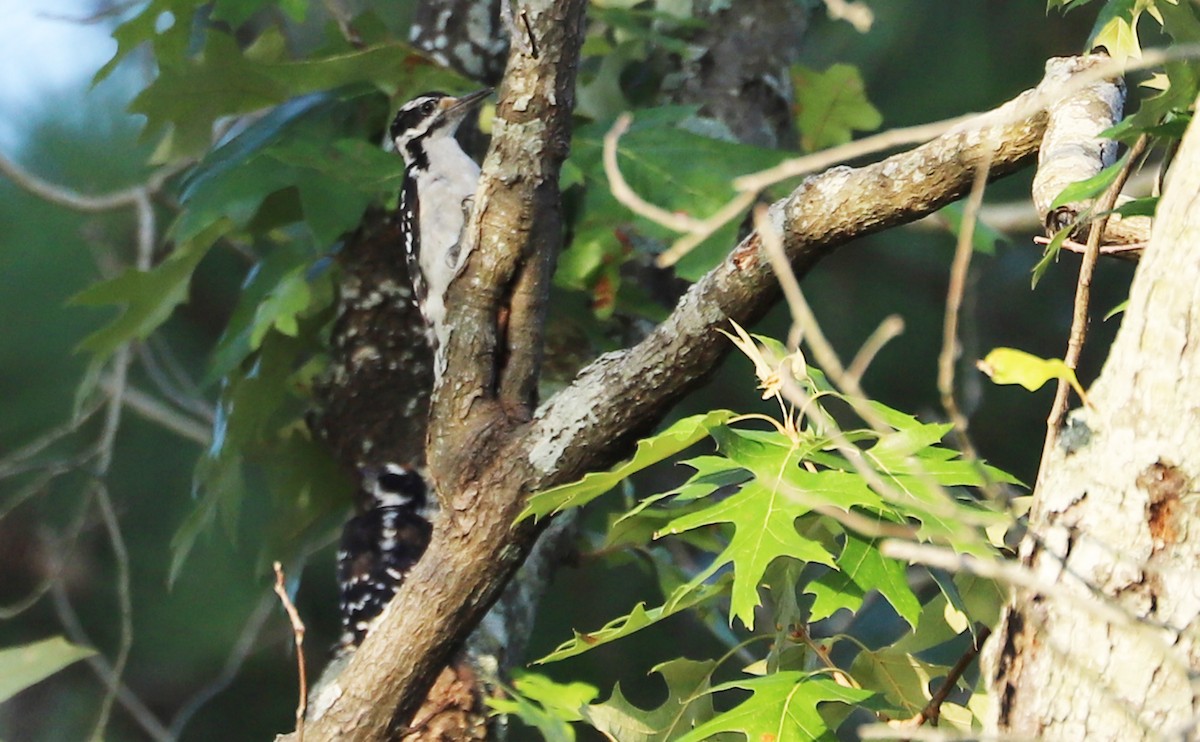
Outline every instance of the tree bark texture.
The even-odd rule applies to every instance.
[[[1017,591],[986,653],[993,697],[992,729],[1001,735],[1052,740],[1195,739],[1200,703],[1200,645],[1197,641],[1200,612],[1200,526],[1195,499],[1200,467],[1200,256],[1200,127],[1193,123],[1187,132],[1157,212],[1153,235],[1132,283],[1128,308],[1102,373],[1088,394],[1092,406],[1073,410],[1040,479],[1020,557],[1046,591]]]
[[[537,43],[512,50],[492,142],[466,237],[476,243],[463,275],[451,285],[452,325],[445,347],[447,371],[435,389],[428,450],[429,464],[442,496],[443,518],[425,555],[338,680],[331,707],[306,730],[307,740],[376,740],[405,725],[440,667],[477,623],[528,552],[545,523],[512,525],[528,494],[610,465],[627,453],[633,442],[660,422],[677,399],[703,382],[730,346],[715,329],[733,320],[749,326],[778,299],[778,285],[756,234],[745,238],[725,261],[689,290],[666,321],[637,346],[596,359],[572,384],[532,413],[528,408],[540,354],[546,283],[560,239],[557,172],[569,140],[568,126],[583,2],[547,2],[526,5]],[[1045,106],[1063,94],[1061,86],[1073,80],[1047,80],[1044,84],[920,147],[860,168],[838,167],[811,177],[772,208],[772,218],[785,237],[785,249],[801,276],[823,257],[855,238],[925,216],[966,194],[985,160],[991,177],[1002,177],[1032,160],[1045,129]]]

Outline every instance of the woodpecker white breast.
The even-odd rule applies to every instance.
[[[454,135],[465,116],[492,91],[486,89],[458,98],[439,92],[430,92],[417,97],[401,106],[389,130],[398,152],[404,157],[407,167],[400,199],[400,218],[409,270],[418,304],[428,326],[430,340],[436,349],[441,338],[446,314],[445,296],[450,283],[460,271],[467,256],[459,247],[462,233],[479,178],[480,168],[461,148]]]
[[[380,467],[361,468],[362,486],[358,496],[360,513],[344,525],[338,553],[338,576],[342,622],[342,634],[338,647],[338,654],[345,654],[361,643],[377,618],[394,596],[407,573],[423,554],[430,540],[432,528],[426,509],[426,485],[417,470],[388,462]]]

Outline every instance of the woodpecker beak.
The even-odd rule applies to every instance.
[[[463,96],[459,98],[446,98],[440,103],[443,107],[443,116],[447,118],[461,118],[469,111],[480,103],[493,92],[493,88],[485,88]]]

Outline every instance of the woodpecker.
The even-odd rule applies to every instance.
[[[358,495],[360,514],[345,523],[337,556],[342,632],[336,652],[341,655],[351,651],[361,643],[377,618],[396,593],[407,573],[423,554],[430,541],[432,526],[427,509],[426,485],[421,475],[412,468],[389,462],[379,467],[361,467],[362,487]]]
[[[461,236],[479,178],[480,168],[461,148],[454,135],[461,122],[492,90],[484,89],[458,98],[439,92],[428,92],[409,101],[400,108],[390,127],[390,137],[407,165],[401,193],[399,213],[408,266],[417,302],[427,326],[427,336],[436,352],[441,338],[446,314],[445,295],[451,282],[462,269],[467,256],[460,248]]]

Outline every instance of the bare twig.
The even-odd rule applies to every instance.
[[[778,281],[792,318],[787,344],[790,349],[799,349],[806,326],[816,324],[805,299],[797,277],[786,255],[779,229],[770,223],[769,208],[765,205],[755,206],[753,213],[754,226],[761,238],[762,245]]]
[[[1072,370],[1076,370],[1087,335],[1091,285],[1099,255],[1100,242],[1111,211],[1129,175],[1147,144],[1149,138],[1143,134],[1131,148],[1125,164],[1109,187],[1095,202],[1094,208],[1100,215],[1091,225],[1084,255],[1081,262],[1074,303],[1072,323],[1069,340],[1064,362]],[[1059,427],[1066,412],[1070,387],[1067,381],[1060,379],[1047,421],[1047,428],[1038,475],[1040,481],[1057,438]]]
[[[0,173],[6,176],[23,189],[49,202],[82,212],[95,212],[127,207],[140,208],[140,204],[147,199],[149,194],[158,190],[170,178],[192,164],[190,160],[181,162],[165,167],[152,175],[141,185],[100,195],[87,195],[78,193],[66,187],[50,183],[28,172],[0,153]]]
[[[1120,257],[1136,260],[1146,248],[1149,243],[1143,242],[1123,244],[1108,244],[1100,245],[1098,249],[1098,255]],[[1087,244],[1078,242],[1070,239],[1065,239],[1061,244],[1062,248],[1075,253],[1082,254],[1087,253]],[[1044,236],[1036,236],[1032,239],[1036,245],[1049,245],[1052,239]]]
[[[116,675],[112,666],[100,652],[84,659],[97,677],[101,680],[131,717],[150,737],[158,742],[168,742],[175,739],[175,735],[168,731],[157,717],[132,690],[127,687]],[[85,646],[95,646],[84,630],[78,616],[71,605],[64,586],[56,581],[52,586],[51,593],[56,614],[68,637],[73,643]]]
[[[935,725],[939,718],[941,706],[946,700],[955,687],[958,681],[979,654],[984,643],[991,634],[991,628],[981,626],[973,642],[950,669],[937,690],[923,709],[911,718],[892,722],[892,726],[902,728],[918,727],[931,720]]]
[[[54,428],[36,439],[0,459],[0,480],[17,475],[38,467],[30,461],[51,446],[76,432],[104,406],[103,400],[94,400],[86,403],[76,416],[67,422]],[[0,511],[0,518],[4,513]]]
[[[211,425],[204,421],[198,421],[167,406],[151,395],[134,387],[127,387],[122,395],[123,403],[133,411],[142,417],[161,426],[166,429],[203,446],[207,446],[211,441]],[[113,385],[109,377],[101,380],[101,388],[111,393]]]
[[[1164,632],[1162,622],[1132,615],[1119,604],[1099,594],[1099,590],[1077,577],[1069,579],[1070,571],[1063,571],[1057,581],[1041,576],[1019,562],[1000,559],[987,559],[937,546],[892,539],[881,544],[881,551],[885,556],[915,564],[923,564],[955,573],[966,572],[1028,590],[1052,599],[1066,600],[1098,619],[1119,628],[1134,632],[1146,640],[1146,644],[1166,661],[1181,670],[1185,670],[1181,660],[1167,643],[1167,636],[1175,631]],[[1069,589],[1070,583],[1082,588],[1085,592]]]
[[[276,578],[274,585],[274,590],[290,620],[297,654],[297,659],[299,683],[299,696],[296,712],[296,735],[299,742],[304,742],[304,725],[308,693],[303,645],[305,627],[293,603],[287,593],[283,569],[280,562],[274,561],[273,566]]]
[[[668,211],[645,200],[632,189],[621,173],[617,159],[617,147],[620,137],[627,131],[632,121],[632,115],[623,112],[617,119],[603,140],[603,163],[611,192],[617,200],[636,214],[675,231],[684,233],[697,231],[703,227],[702,221],[681,213]]]
[[[886,344],[904,332],[905,326],[903,318],[898,315],[888,315],[863,344],[846,370],[847,377],[853,380],[855,384],[860,384],[862,377],[877,354]]]
[[[120,616],[120,637],[115,660],[111,668],[112,684],[102,703],[92,735],[92,740],[102,740],[111,714],[112,707],[120,692],[121,677],[127,664],[133,641],[132,614],[129,555],[107,489],[101,481],[96,484],[96,501],[109,538],[117,568],[117,588]]]
[[[969,421],[960,408],[954,394],[955,370],[960,352],[959,331],[960,314],[972,255],[975,225],[990,170],[990,157],[977,168],[971,192],[965,204],[951,270],[944,316],[942,346],[939,354],[937,384],[943,408],[954,425],[956,434],[963,453],[970,459],[978,459],[978,454],[968,435]]]

